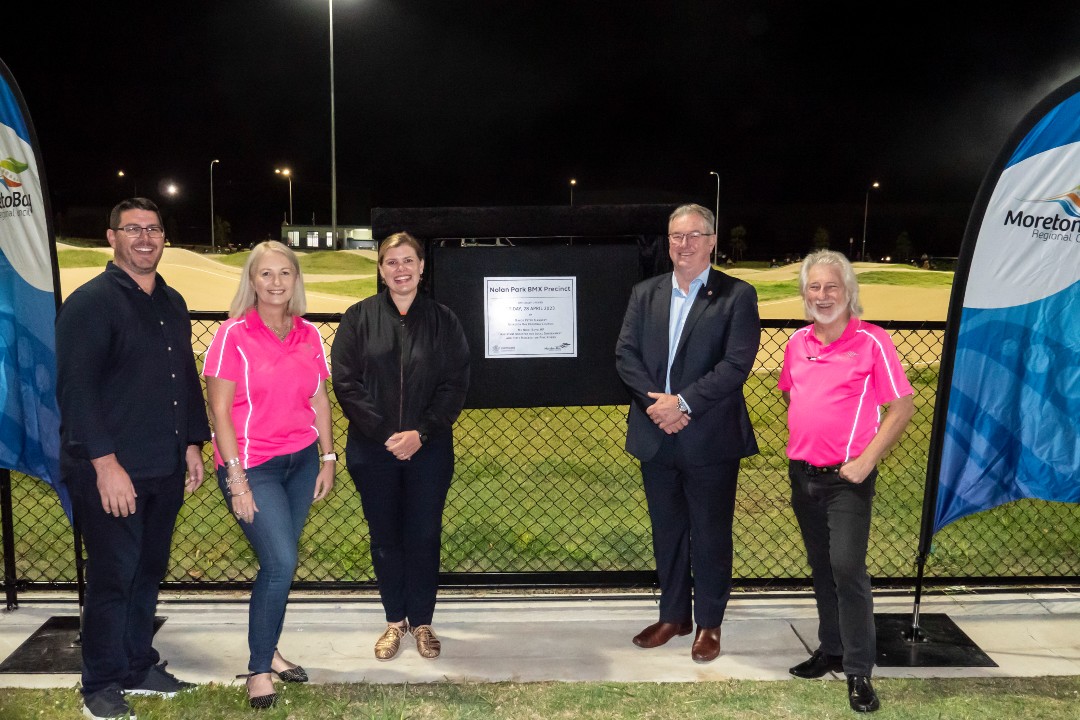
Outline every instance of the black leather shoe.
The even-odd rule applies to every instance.
[[[880,701],[871,684],[869,676],[863,676],[847,675],[850,708],[856,712],[872,712],[880,709]]]
[[[693,629],[692,622],[679,623],[657,622],[647,627],[632,639],[636,646],[647,649],[657,647],[667,643],[672,637],[688,635]]]
[[[826,654],[818,648],[809,659],[790,668],[789,673],[797,677],[807,679],[819,678],[830,672],[839,673],[843,671],[842,664],[842,656]]]

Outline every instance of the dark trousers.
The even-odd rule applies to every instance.
[[[282,631],[288,598],[298,561],[298,544],[311,506],[320,465],[317,443],[300,451],[275,457],[246,471],[249,485],[258,510],[252,522],[237,520],[260,562],[250,599],[248,637],[249,653],[248,671],[255,673],[270,672],[272,659]],[[218,466],[218,484],[231,515],[232,501],[227,488],[227,472],[225,467]]]
[[[694,619],[702,627],[717,627],[722,623],[730,594],[733,556],[732,527],[740,459],[736,458],[714,465],[692,465],[680,448],[676,435],[666,436],[656,457],[641,464],[645,494],[652,524],[654,553],[661,593],[658,619],[663,622],[683,623]]]
[[[409,461],[399,461],[379,443],[350,435],[346,449],[348,469],[358,491],[370,532],[372,561],[387,622],[406,620],[412,626],[431,625],[436,599],[441,553],[441,541],[443,512],[454,469],[453,440],[451,432],[433,436]]]
[[[810,475],[800,461],[790,461],[789,467],[792,495],[792,506],[800,527],[811,571],[819,621],[818,633],[821,651],[833,655],[842,655],[844,673],[870,676],[876,660],[876,635],[870,577],[865,567],[877,470],[873,471],[862,484],[851,484],[836,474]]]
[[[88,695],[114,682],[128,689],[142,682],[151,666],[159,662],[160,656],[152,646],[159,587],[168,569],[171,541],[178,513],[183,503],[184,475],[180,474],[168,477],[136,481],[136,512],[126,517],[116,517],[104,511],[94,477],[84,478],[69,484],[74,508],[86,549],[86,585],[82,622],[82,693]]]

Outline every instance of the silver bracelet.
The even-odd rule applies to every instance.
[[[245,472],[239,475],[227,477],[226,482],[227,487],[248,481],[248,477]]]
[[[242,463],[239,457],[236,457],[225,462],[225,467],[228,468],[238,466]]]

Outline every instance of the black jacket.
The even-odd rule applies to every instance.
[[[419,292],[407,313],[401,316],[386,290],[349,307],[343,316],[332,344],[331,355],[333,391],[349,423],[349,435],[358,434],[380,444],[396,432],[413,429],[430,436],[449,432],[463,407],[469,381],[469,350],[462,326],[452,311]]]
[[[211,437],[192,347],[192,331],[188,310],[182,296],[157,275],[154,292],[148,296],[125,271],[110,261],[104,272],[74,291],[63,304],[56,318],[57,393],[61,417],[61,474],[66,483],[97,479],[90,460],[113,453],[134,481],[170,476],[185,469],[185,454],[188,444],[201,444]]]

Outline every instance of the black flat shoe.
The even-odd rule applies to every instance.
[[[809,659],[790,668],[789,673],[794,676],[806,679],[819,678],[830,672],[839,673],[843,671],[842,662],[843,656],[829,655],[818,649],[812,655]]]
[[[276,702],[277,693],[272,693],[268,695],[249,697],[249,704],[252,709],[260,710],[273,708]]]
[[[871,684],[869,676],[863,676],[847,675],[849,698],[849,703],[852,710],[862,713],[873,712],[880,708],[880,700]]]
[[[281,680],[288,683],[305,683],[309,681],[309,677],[303,667],[297,665],[292,668],[280,672],[271,670],[271,672]]]
[[[277,696],[275,692],[267,695],[257,696],[248,696],[249,706],[253,709],[260,710],[272,708],[275,705]],[[262,673],[248,673],[235,675],[237,679],[246,679],[245,686],[252,676]]]

